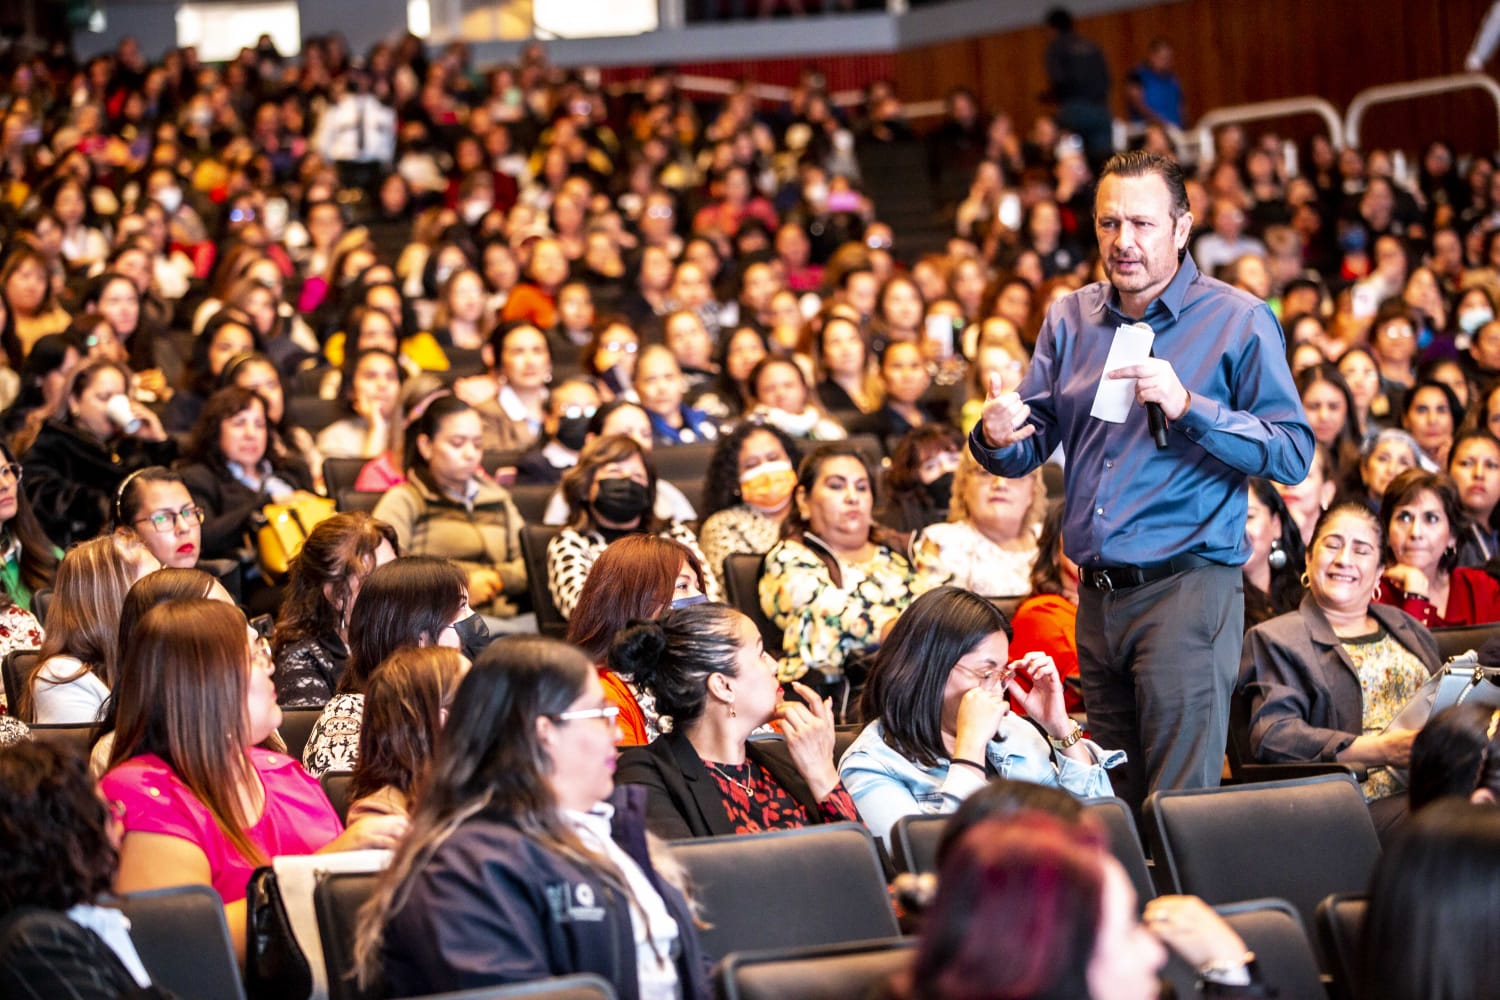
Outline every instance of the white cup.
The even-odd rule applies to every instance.
[[[131,400],[125,394],[118,394],[111,397],[106,404],[106,413],[109,419],[125,434],[134,434],[142,428],[143,421],[135,414]]]

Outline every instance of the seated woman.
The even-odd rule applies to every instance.
[[[749,419],[758,419],[777,427],[795,439],[810,441],[835,441],[847,437],[847,431],[825,413],[813,398],[801,366],[789,358],[769,356],[759,361],[749,374],[747,385],[753,399]]]
[[[1305,561],[1305,548],[1299,531],[1284,503],[1269,481],[1253,476],[1249,481],[1248,512],[1245,532],[1252,551],[1243,568],[1245,591],[1244,621],[1246,629],[1297,608],[1306,592],[1300,578]]]
[[[1043,653],[1053,660],[1063,681],[1066,707],[1070,716],[1085,712],[1081,692],[1076,631],[1080,569],[1063,551],[1062,530],[1064,506],[1060,500],[1049,505],[1040,529],[1037,557],[1031,568],[1029,595],[1018,607],[1011,619],[1013,633],[1010,648],[1012,658],[1021,659],[1033,652]]]
[[[184,373],[185,384],[172,396],[163,421],[164,425],[172,433],[187,433],[195,426],[208,399],[220,386],[220,375],[230,360],[240,355],[264,350],[250,317],[234,309],[225,309],[217,313],[194,342],[193,352]]]
[[[60,333],[41,337],[19,367],[19,393],[0,415],[0,431],[4,436],[4,443],[14,454],[23,454],[30,446],[43,426],[64,408],[73,374],[83,361],[84,352],[69,335]]]
[[[953,501],[947,523],[934,524],[924,528],[912,546],[918,571],[964,588],[985,596],[1011,596],[1025,594],[1029,588],[1030,570],[1038,555],[1037,533],[1047,508],[1047,495],[1041,468],[1014,480],[990,474],[982,468],[969,450],[964,449],[953,486]]]
[[[1500,973],[1500,965],[1492,951],[1462,943],[1493,940],[1500,931],[1500,919],[1492,902],[1500,888],[1500,809],[1457,801],[1435,803],[1413,817],[1385,851],[1373,875],[1354,980],[1358,996],[1386,1000],[1424,1000],[1435,997],[1474,997],[1487,995]]]
[[[467,574],[469,606],[495,620],[513,620],[506,630],[523,630],[533,623],[529,616],[518,617],[520,610],[515,602],[527,592],[527,573],[520,549],[521,518],[507,491],[482,475],[480,466],[482,430],[480,416],[472,407],[450,394],[434,398],[407,430],[404,451],[407,481],[388,490],[376,505],[373,516],[393,527],[401,550],[408,554],[449,559]]]
[[[1350,468],[1357,460],[1362,440],[1351,390],[1336,366],[1322,362],[1298,372],[1295,381],[1306,417],[1316,443],[1328,449],[1342,468]]]
[[[45,535],[21,485],[23,469],[8,448],[0,443],[0,610],[0,645],[4,645],[4,628],[16,634],[36,628],[38,623],[31,614],[32,598],[36,591],[52,587],[62,553]],[[35,648],[22,645],[13,648]]]
[[[928,406],[926,398],[933,381],[928,369],[928,362],[919,343],[896,342],[889,345],[880,359],[880,373],[884,391],[884,399],[881,406],[870,414],[867,425],[882,441],[888,453],[892,452],[898,442],[915,428],[934,421],[936,416]]]
[[[882,391],[870,362],[869,342],[856,319],[838,312],[828,314],[817,337],[817,356],[821,377],[816,387],[818,399],[825,409],[834,413],[869,413],[878,408]]]
[[[1427,721],[1412,742],[1408,786],[1408,807],[1414,813],[1439,800],[1456,797],[1476,804],[1493,806],[1500,802],[1500,755],[1495,748],[1500,730],[1500,709],[1468,700],[1445,708]]]
[[[452,708],[455,693],[470,664],[456,649],[435,647],[402,647],[386,659],[373,673],[366,690],[358,756],[349,787],[348,823],[369,815],[409,815],[415,788],[431,761],[438,736]]]
[[[327,771],[352,770],[357,761],[365,691],[371,674],[390,655],[404,646],[444,646],[463,649],[465,621],[477,618],[468,606],[464,571],[446,561],[428,557],[403,557],[372,570],[360,586],[348,624],[349,658],[333,697],[329,700],[311,732],[303,754],[303,766],[317,778]]]
[[[133,582],[160,566],[149,550],[120,535],[105,535],[74,546],[60,563],[48,616],[50,624],[37,661],[23,684],[17,711],[22,720],[42,724],[89,724],[99,720],[119,674],[117,636],[120,609]]]
[[[629,667],[608,663],[609,650],[616,636],[633,622],[655,618],[672,607],[701,602],[704,598],[705,572],[696,554],[675,539],[646,534],[631,534],[608,544],[590,569],[568,624],[567,641],[583,651],[596,666],[608,700],[618,708],[619,745],[626,746],[645,745],[659,734],[659,719],[653,696],[636,681]]]
[[[697,941],[694,919],[683,898],[653,867],[644,833],[644,791],[630,788],[613,791],[615,715],[584,655],[560,642],[533,636],[506,636],[482,653],[461,684],[406,837],[363,911],[355,942],[361,983],[380,981],[391,996],[409,996],[591,972],[606,978],[624,999],[672,995],[698,1000],[709,996],[705,960]],[[587,901],[588,920],[569,920],[562,934],[549,886],[568,885],[576,899]]]
[[[322,707],[333,697],[349,657],[348,630],[350,616],[364,578],[374,569],[397,558],[398,546],[394,528],[362,512],[338,513],[318,524],[309,534],[296,558],[292,559],[284,595],[271,639],[278,699],[283,708]]]
[[[1243,939],[1200,898],[1180,895],[1161,896],[1145,904],[1143,916],[1128,874],[1110,852],[1106,836],[1090,823],[1071,822],[1034,808],[1024,808],[1002,817],[981,819],[959,832],[943,852],[935,900],[925,911],[922,936],[908,969],[897,975],[886,995],[903,1000],[957,1000],[974,997],[1068,998],[1072,1000],[1154,1000],[1162,991],[1158,978],[1171,948],[1189,967],[1202,970],[1198,990],[1205,997],[1266,996]]]
[[[1009,335],[1001,342],[984,342],[976,348],[968,380],[968,396],[960,410],[959,428],[967,435],[980,420],[984,403],[989,397],[992,386],[998,381],[1000,393],[1014,391],[1029,368],[1029,356],[1019,342],[1019,337],[1013,324],[1001,317],[993,317],[985,321],[985,328],[995,327],[1005,330]]]
[[[564,476],[562,488],[569,510],[569,525],[549,542],[547,554],[548,584],[553,601],[564,618],[571,617],[590,568],[608,543],[632,533],[652,533],[676,540],[693,552],[701,565],[705,562],[693,531],[681,521],[663,522],[654,512],[657,478],[645,448],[633,437],[617,434],[595,438],[584,448],[577,465]],[[711,600],[719,599],[718,581],[709,573],[705,591]]]
[[[1500,583],[1483,570],[1457,566],[1457,541],[1465,518],[1454,482],[1444,474],[1410,470],[1396,477],[1387,487],[1381,509],[1381,519],[1388,545],[1388,559],[1377,600],[1404,610],[1429,628],[1500,622]]]
[[[800,464],[793,511],[783,524],[782,539],[766,556],[757,592],[763,612],[784,634],[781,679],[795,681],[814,669],[828,683],[841,684],[847,662],[869,654],[911,599],[929,585],[904,555],[876,539],[884,536],[871,517],[875,504],[875,480],[861,452],[846,444],[830,444],[817,447]]]
[[[1487,429],[1480,428],[1461,432],[1455,440],[1449,456],[1448,472],[1454,481],[1466,516],[1460,529],[1456,566],[1481,568],[1491,559],[1500,554],[1500,516],[1496,513],[1500,504],[1500,439],[1495,438]]]
[[[205,404],[186,450],[187,464],[182,467],[182,477],[195,503],[203,510],[202,539],[204,557],[238,559],[248,532],[261,524],[261,510],[266,504],[294,499],[294,494],[312,492],[311,475],[305,464],[276,447],[263,398],[250,390],[230,386],[215,393]]]
[[[1245,635],[1238,686],[1250,705],[1250,748],[1261,762],[1330,761],[1366,766],[1369,770],[1363,790],[1368,801],[1389,797],[1400,785],[1387,768],[1407,766],[1414,730],[1385,731],[1400,709],[1442,663],[1435,640],[1420,623],[1401,610],[1372,600],[1380,585],[1384,537],[1378,520],[1360,504],[1340,503],[1322,516],[1307,554],[1308,593],[1297,610],[1254,627]],[[1380,809],[1381,820],[1394,819],[1400,809],[1395,805]]]
[[[323,428],[316,437],[316,447],[326,458],[374,458],[389,449],[393,434],[399,434],[397,415],[402,374],[399,362],[393,354],[380,349],[364,349],[346,359],[340,395],[352,414]]]
[[[98,535],[107,525],[120,483],[133,469],[170,463],[177,452],[154,413],[125,395],[129,381],[128,371],[113,362],[95,360],[77,369],[67,392],[64,414],[47,421],[22,459],[24,473],[23,490],[45,533],[61,548]]]
[[[488,397],[482,404],[475,403],[484,423],[484,445],[486,450],[523,451],[537,445],[548,410],[549,384],[552,380],[553,364],[546,334],[529,323],[519,322],[500,326],[490,335],[489,350],[493,356],[492,377],[486,384]]]
[[[669,611],[658,620],[636,623],[619,635],[610,653],[610,663],[653,694],[656,710],[671,721],[670,730],[648,745],[623,752],[615,780],[622,785],[643,785],[647,790],[647,822],[653,832],[668,839],[736,834],[797,827],[818,822],[857,821],[858,816],[833,764],[834,728],[832,705],[798,682],[792,685],[803,702],[782,700],[775,659],[764,650],[758,628],[747,616],[725,605],[701,604]],[[751,733],[775,720],[786,741],[748,740]]]
[[[574,375],[553,386],[548,398],[541,436],[534,447],[521,456],[517,464],[517,483],[558,483],[565,472],[574,465],[590,431],[590,423],[603,402],[594,379],[590,376]]]
[[[267,356],[251,352],[232,359],[225,367],[220,377],[221,386],[235,386],[255,392],[265,400],[268,421],[280,450],[293,456],[308,467],[315,485],[321,487],[323,458],[311,433],[303,427],[293,423],[285,405],[286,395],[280,372]]]
[[[370,817],[345,829],[317,784],[289,756],[256,748],[282,720],[271,681],[270,655],[238,610],[215,600],[187,599],[158,604],[141,619],[124,654],[130,664],[119,691],[115,743],[100,788],[125,828],[115,889],[123,893],[187,884],[210,885],[221,897],[237,955],[244,956],[246,927],[245,896],[250,874],[275,856],[392,847],[405,831],[406,821],[397,817]]]
[[[1401,473],[1413,469],[1434,472],[1439,468],[1427,458],[1408,432],[1394,428],[1388,428],[1379,431],[1365,442],[1358,468],[1347,471],[1343,498],[1364,503],[1372,512],[1379,512],[1387,486]]]
[[[655,444],[665,446],[715,440],[719,434],[718,426],[706,413],[687,405],[684,401],[687,386],[681,368],[671,350],[661,344],[652,344],[642,351],[636,365],[634,386],[651,421]]]
[[[0,995],[20,997],[166,997],[154,988],[130,936],[130,923],[118,909],[97,905],[97,900],[110,892],[119,861],[116,827],[81,758],[54,744],[36,740],[0,752],[0,835],[8,845],[8,862],[0,872],[0,912],[6,915],[0,928]]]
[[[895,445],[885,476],[886,501],[878,516],[879,521],[894,531],[914,536],[928,526],[947,521],[953,500],[955,472],[959,467],[961,453],[966,450],[963,437],[950,425],[933,423],[914,429]]]
[[[196,567],[202,554],[201,528],[206,511],[193,500],[181,475],[161,466],[151,466],[132,473],[120,486],[115,505],[116,531],[146,547],[162,566],[188,569]]]
[[[708,567],[722,577],[726,558],[735,553],[765,554],[773,546],[790,511],[800,453],[793,439],[774,425],[743,422],[717,444],[705,476],[703,512],[700,540]]]
[[[1317,520],[1333,501],[1338,490],[1339,474],[1330,452],[1320,445],[1315,444],[1307,476],[1298,484],[1274,484],[1296,527],[1304,547],[1309,543]]]
[[[861,716],[870,721],[840,760],[839,772],[869,830],[888,842],[891,828],[902,815],[949,813],[993,776],[1058,786],[1082,798],[1111,795],[1106,769],[1123,761],[1123,753],[1107,751],[1083,737],[1082,727],[1067,715],[1061,676],[1051,658],[1039,652],[1017,661],[1009,656],[1010,627],[1003,614],[988,600],[955,587],[940,587],[917,598],[898,620],[875,657],[861,700]],[[1024,719],[1010,712],[1007,694],[1026,711]],[[1031,682],[1029,690],[1017,681],[1022,676]]]
[[[619,398],[599,405],[588,420],[584,444],[603,436],[622,434],[635,440],[649,457],[655,445],[649,416],[641,405],[627,399]],[[657,480],[656,497],[653,509],[657,517],[664,521],[695,521],[698,516],[692,504],[678,487],[666,480]],[[565,489],[561,487],[550,496],[543,518],[543,523],[561,525],[569,523],[570,515]],[[559,470],[555,481],[560,483],[567,469],[577,466],[581,449],[569,460],[567,467]],[[566,457],[557,453],[559,459]]]
[[[1448,386],[1440,381],[1420,381],[1408,391],[1403,400],[1401,426],[1411,434],[1427,458],[1439,468],[1445,467],[1456,430],[1463,422],[1464,410],[1456,393]]]
[[[752,375],[757,366],[769,353],[765,337],[755,326],[741,325],[726,337],[721,335],[714,359],[718,375],[712,389],[696,398],[693,404],[714,418],[724,420],[750,413],[756,406],[752,385]],[[787,431],[799,437],[792,429]]]
[[[470,267],[462,267],[452,272],[442,284],[432,330],[409,337],[402,345],[402,352],[412,358],[425,370],[450,372],[458,376],[478,375],[486,368],[481,355],[485,344],[484,331],[489,323],[483,277]]]

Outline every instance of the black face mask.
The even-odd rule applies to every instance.
[[[565,447],[573,451],[581,451],[585,443],[592,416],[560,417],[555,436],[556,440]]]
[[[930,500],[936,508],[947,511],[951,502],[954,479],[954,472],[946,472],[930,483],[926,484],[924,488]]]
[[[459,638],[463,655],[471,661],[475,660],[491,641],[492,637],[487,625],[480,613],[476,612],[468,617],[453,623],[452,627]]]
[[[649,502],[647,487],[630,478],[621,477],[597,480],[597,494],[591,505],[595,513],[602,519],[617,525],[628,524],[646,513]]]

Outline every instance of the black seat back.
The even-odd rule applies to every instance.
[[[221,898],[209,885],[186,885],[110,897],[103,902],[122,911],[131,921],[130,936],[152,982],[182,998],[244,998],[244,993]]]
[[[545,483],[517,483],[507,487],[512,500],[523,520],[529,525],[542,525],[545,512],[551,497],[558,489],[557,484]]]
[[[1478,652],[1490,639],[1500,636],[1500,623],[1481,624],[1432,629],[1431,634],[1437,643],[1441,659],[1446,662],[1471,650]]]
[[[522,556],[526,566],[528,587],[540,634],[560,638],[566,637],[568,623],[554,603],[549,586],[547,548],[552,538],[561,532],[563,528],[537,523],[527,523],[522,526],[520,534]]]
[[[1316,912],[1318,940],[1324,960],[1324,967],[1332,974],[1335,997],[1344,1000],[1356,1000],[1355,978],[1358,965],[1358,947],[1369,904],[1367,893],[1333,893],[1319,903]]]
[[[722,1000],[837,1000],[884,995],[882,988],[889,979],[911,961],[916,938],[896,938],[842,945],[731,953],[716,969],[717,991]]]
[[[1312,928],[1317,904],[1330,893],[1364,890],[1380,853],[1378,838],[1359,788],[1350,775],[1342,774],[1210,789],[1159,791],[1148,796],[1143,812],[1153,856],[1175,892],[1198,895],[1214,906],[1269,897],[1289,900],[1308,928]]]
[[[27,678],[39,658],[39,649],[18,649],[8,652],[0,662],[0,679],[3,683],[4,692],[9,713],[28,723],[32,720],[28,717],[24,717],[19,713],[20,696]]]
[[[1141,839],[1133,816],[1127,804],[1118,798],[1105,797],[1087,800],[1084,804],[1085,813],[1101,824],[1108,835],[1111,852],[1122,865],[1130,877],[1141,908],[1157,895]]]
[[[345,491],[353,491],[355,483],[362,468],[369,460],[361,458],[331,458],[324,458],[323,473],[327,494],[336,498]]]
[[[354,978],[354,948],[359,909],[373,892],[380,873],[331,873],[320,876],[314,890],[314,908],[323,950],[330,1000],[377,1000],[384,992],[378,987],[362,991]]]
[[[752,553],[735,553],[726,557],[722,569],[727,601],[751,619],[760,631],[765,649],[774,656],[780,656],[783,646],[783,634],[763,612],[759,601],[758,588],[764,556]]]
[[[718,958],[735,951],[850,942],[897,936],[899,929],[888,899],[885,873],[873,839],[864,825],[840,823],[744,835],[674,842],[673,853],[687,870],[709,927],[700,934],[707,954]],[[796,886],[796,906],[786,906],[787,886]]]
[[[89,758],[93,743],[93,738],[97,728],[97,724],[83,724],[79,725],[34,725],[30,727],[33,739],[54,744],[82,757],[86,760]]]
[[[319,778],[320,786],[339,816],[341,822],[346,823],[351,802],[350,798],[353,773],[349,771],[326,771]]]
[[[913,814],[899,818],[894,825],[887,850],[897,871],[918,874],[937,872],[938,845],[949,820],[949,815]]]
[[[320,706],[312,708],[283,708],[281,724],[278,731],[286,745],[288,755],[300,761],[312,731],[323,710]]]

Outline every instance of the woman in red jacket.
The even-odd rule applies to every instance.
[[[1064,505],[1060,501],[1051,505],[1044,519],[1038,541],[1038,554],[1030,575],[1031,594],[1017,609],[1012,620],[1013,637],[1010,646],[1012,657],[1019,659],[1031,652],[1044,652],[1052,658],[1064,683],[1065,705],[1070,715],[1083,712],[1075,631],[1078,597],[1079,568],[1063,551],[1061,533]]]
[[[1456,485],[1448,475],[1411,469],[1394,478],[1385,491],[1380,514],[1386,535],[1386,569],[1375,600],[1401,608],[1429,628],[1500,622],[1500,583],[1483,570],[1457,566],[1457,545],[1466,520]]]

